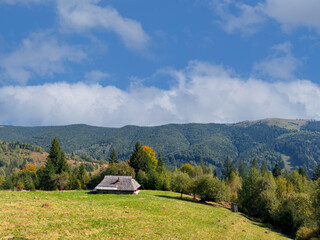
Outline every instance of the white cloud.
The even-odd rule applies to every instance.
[[[259,25],[268,19],[273,19],[280,23],[284,32],[289,32],[293,29],[299,27],[306,27],[310,29],[314,29],[320,34],[320,0],[269,0],[257,1],[256,5],[251,5],[247,4],[242,1],[230,0],[212,0],[212,4],[222,21],[221,20],[222,25],[226,32],[233,33],[239,31],[245,34],[252,34],[258,29]]]
[[[64,71],[64,63],[67,61],[78,62],[85,58],[85,54],[77,48],[64,44],[59,43],[56,39],[45,34],[33,34],[29,39],[24,39],[20,47],[13,52],[6,55],[2,55],[0,59],[0,69],[2,69],[0,77],[3,82],[9,82],[13,81],[22,84],[26,84],[29,79],[34,75],[45,76],[51,76],[55,73],[60,73]]]
[[[0,123],[4,124],[25,125],[50,125],[80,123],[105,126],[121,126],[129,124],[142,125],[156,125],[174,122],[176,123],[195,122],[203,123],[208,122],[234,122],[246,120],[260,119],[270,117],[320,119],[320,107],[318,103],[320,98],[320,86],[306,80],[296,80],[289,82],[278,82],[270,83],[255,79],[248,79],[244,80],[233,76],[221,66],[213,65],[207,63],[194,61],[189,64],[184,70],[170,72],[177,84],[166,90],[153,87],[136,86],[126,90],[121,90],[113,86],[89,85],[81,83],[72,84],[64,83],[46,84],[38,86],[8,86],[0,88],[0,112],[6,112],[0,116]]]
[[[273,54],[268,57],[267,58],[267,59],[255,64],[254,68],[258,71],[277,79],[293,79],[294,77],[294,72],[301,63],[298,59],[295,58],[291,52],[292,45],[288,42],[285,42],[285,43],[273,46],[272,48],[273,52]]]
[[[93,28],[104,28],[115,32],[122,40],[127,47],[132,49],[139,50],[146,48],[150,38],[147,33],[145,33],[141,25],[138,21],[121,16],[117,10],[109,6],[104,7],[98,6],[99,0],[58,0],[58,14],[59,14],[62,27],[68,30],[79,31],[79,32]]]
[[[221,19],[220,23],[226,32],[230,34],[238,31],[246,35],[250,35],[256,32],[259,25],[265,21],[265,16],[261,13],[259,5],[255,6],[251,6],[238,1],[226,0],[213,0],[212,4]],[[237,10],[237,14],[232,13],[230,9],[231,7]]]
[[[311,29],[315,29],[320,34],[320,0],[266,0],[264,5],[263,10],[268,16],[278,21],[282,26],[285,31],[289,31],[297,27],[306,27]]]

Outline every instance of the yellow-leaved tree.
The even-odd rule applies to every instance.
[[[145,145],[143,146],[142,147],[142,151],[144,151],[150,159],[152,163],[152,169],[155,170],[158,164],[158,160],[156,158],[156,152],[150,147]]]

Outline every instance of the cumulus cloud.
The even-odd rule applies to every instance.
[[[289,82],[266,82],[255,79],[242,79],[235,77],[222,66],[202,62],[192,61],[185,69],[172,71],[170,73],[176,84],[169,89],[165,90],[153,87],[135,86],[126,90],[122,90],[113,86],[102,86],[98,84],[89,85],[82,83],[71,84],[67,83],[58,83],[35,86],[7,86],[0,88],[0,111],[7,113],[0,115],[0,123],[4,124],[25,125],[55,125],[60,124],[83,123],[94,125],[119,127],[127,124],[142,125],[156,125],[175,122],[176,123],[197,122],[201,123],[212,122],[236,122],[246,120],[260,119],[270,117],[320,119],[320,107],[317,103],[320,98],[320,86],[306,80],[296,80]]]
[[[121,16],[117,10],[109,6],[102,7],[98,5],[99,0],[58,0],[58,4],[57,7],[62,27],[68,30],[81,32],[93,28],[102,28],[110,30],[116,33],[122,40],[127,47],[132,49],[139,50],[144,49],[148,44],[150,37],[144,31],[141,24],[137,21]]]
[[[295,58],[291,52],[291,50],[292,46],[290,42],[284,42],[286,43],[276,45],[272,47],[273,52],[269,57],[268,55],[267,59],[255,64],[254,69],[264,74],[266,74],[276,79],[293,79],[294,77],[294,72],[301,63],[298,59]]]
[[[280,23],[284,32],[289,32],[293,29],[299,27],[306,27],[310,29],[313,29],[320,33],[320,17],[319,13],[320,9],[320,1],[316,0],[267,0],[259,1],[254,5],[249,5],[243,1],[229,0],[212,0],[212,4],[221,19],[222,25],[226,32],[233,33],[239,31],[245,34],[252,34],[258,29],[259,25],[269,19],[275,20]]]
[[[2,70],[0,73],[0,81],[7,83],[13,81],[22,84],[26,84],[33,75],[44,76],[51,76],[55,73],[59,73],[64,72],[64,63],[68,61],[74,62],[78,62],[85,58],[86,55],[81,50],[76,47],[60,43],[53,37],[41,33],[32,35],[30,38],[24,39],[20,47],[18,47],[15,51],[5,55],[2,55],[0,59],[0,69]]]

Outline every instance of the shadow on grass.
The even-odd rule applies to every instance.
[[[181,197],[176,197],[164,195],[155,195],[156,197],[160,197],[170,199],[174,199],[184,201],[196,203],[201,204],[207,205],[215,207],[227,209],[227,210],[231,211],[231,209],[224,206],[220,204],[212,202],[201,202],[201,201],[191,197],[185,197],[179,198]]]

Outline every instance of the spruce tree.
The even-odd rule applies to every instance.
[[[59,164],[61,157],[61,150],[60,145],[57,138],[55,137],[52,141],[51,146],[49,152],[48,160],[50,159],[53,166],[54,166],[55,170],[55,172],[59,171],[58,168],[60,167],[58,167],[60,163]]]
[[[165,165],[161,157],[161,155],[159,152],[158,157],[158,164],[156,169],[158,173],[161,173],[165,171]]]
[[[275,164],[275,166],[273,170],[272,169],[272,173],[275,178],[282,175],[282,171],[278,164]]]
[[[115,149],[113,148],[109,158],[109,163],[111,164],[115,163],[119,163],[119,162]]]
[[[234,164],[230,159],[231,158],[227,157],[224,164],[223,173],[223,178],[225,179],[229,178],[232,172],[236,172]]]

